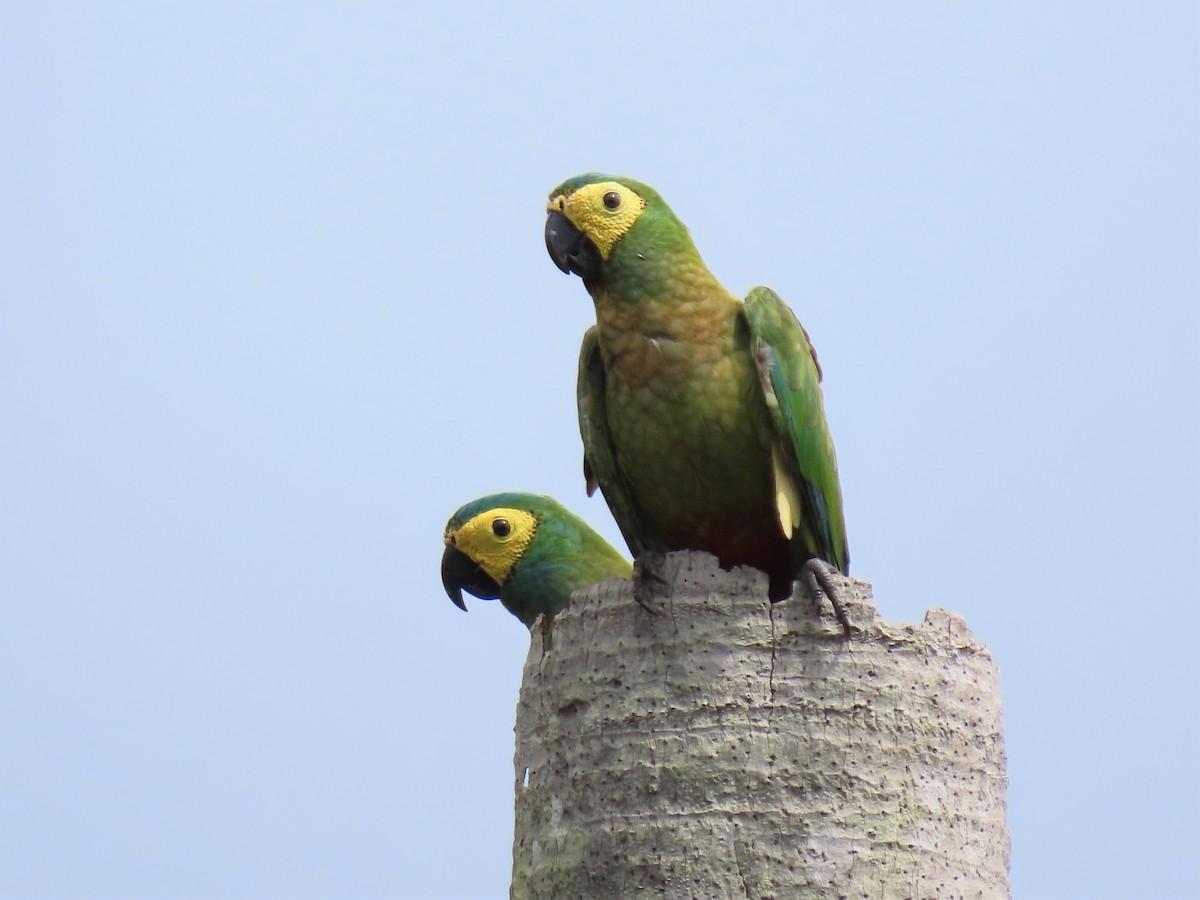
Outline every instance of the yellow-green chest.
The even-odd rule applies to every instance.
[[[740,528],[760,532],[772,509],[768,419],[751,354],[740,301],[721,290],[709,296],[633,305],[597,300],[598,332],[606,373],[606,401],[608,424],[615,457],[642,517],[668,546],[707,549],[728,545]]]

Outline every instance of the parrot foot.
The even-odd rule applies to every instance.
[[[663,611],[655,605],[656,586],[663,588],[668,587],[668,581],[662,572],[665,561],[665,555],[657,552],[645,552],[635,559],[633,566],[634,600],[646,611],[654,615],[662,615]]]
[[[810,591],[817,600],[822,592],[828,598],[837,619],[842,626],[845,636],[850,638],[852,627],[847,608],[838,595],[833,583],[832,576],[835,572],[834,568],[824,560],[814,557],[805,562],[803,569],[810,577]]]

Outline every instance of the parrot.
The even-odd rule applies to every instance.
[[[486,496],[461,506],[448,521],[444,531],[444,549],[441,566],[442,582],[449,598],[464,612],[463,590],[483,600],[497,599],[530,630],[541,615],[544,651],[552,645],[552,617],[568,606],[573,591],[609,578],[629,579],[633,565],[585,522],[549,496],[523,492],[505,492]]]
[[[835,450],[824,410],[821,368],[811,341],[789,306],[771,288],[754,286],[743,301],[725,289],[705,265],[685,225],[653,188],[630,178],[592,172],[569,179],[550,191],[545,228],[546,248],[562,273],[579,275],[593,301],[596,321],[583,336],[577,380],[578,421],[584,449],[584,476],[589,497],[599,487],[635,559],[635,598],[652,613],[656,586],[662,584],[665,552],[700,549],[716,556],[724,569],[745,564],[766,572],[772,602],[791,597],[800,577],[815,597],[823,590],[848,637],[852,625],[830,577],[834,571],[849,574],[849,554]]]

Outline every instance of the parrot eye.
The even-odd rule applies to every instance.
[[[508,520],[503,518],[498,518],[492,521],[492,531],[497,537],[504,538],[510,534],[511,530],[511,526]]]
[[[615,191],[608,191],[603,197],[603,202],[606,208],[610,210],[615,210],[621,205],[621,196]]]

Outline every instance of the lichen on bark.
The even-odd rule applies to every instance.
[[[892,626],[877,617],[866,581],[839,579],[856,632],[848,639],[825,602],[805,596],[770,605],[763,573],[744,568],[725,573],[707,553],[669,554],[670,591],[660,616],[649,615],[634,603],[630,582],[608,581],[577,593],[570,608],[556,617],[554,645],[546,653],[534,628],[516,718],[516,807],[512,898],[614,898],[656,893],[672,897],[735,898],[841,897],[974,898],[1008,897],[1009,842],[1006,824],[1005,775],[998,668],[958,615],[932,609],[921,626]]]

